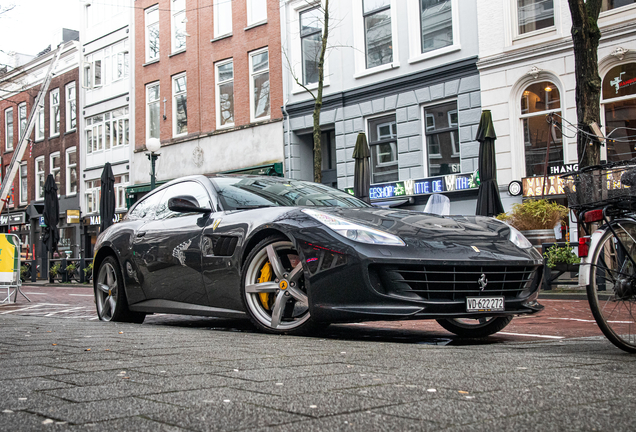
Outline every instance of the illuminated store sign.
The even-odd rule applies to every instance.
[[[548,175],[544,193],[544,176],[527,177],[522,179],[523,197],[540,197],[545,194],[546,196],[563,195],[565,194],[564,187],[564,179],[560,178],[563,175],[571,172],[578,171],[578,164],[568,164],[564,165],[549,167],[549,177]]]
[[[435,193],[452,192],[479,188],[479,179],[475,172],[470,174],[454,174],[418,180],[408,180],[370,186],[370,200],[376,200],[404,196],[423,195]]]

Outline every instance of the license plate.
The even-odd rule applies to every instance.
[[[505,310],[504,303],[504,297],[466,297],[466,308],[467,312],[492,312],[503,311]]]

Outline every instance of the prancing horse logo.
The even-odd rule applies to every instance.
[[[478,281],[480,288],[481,291],[485,291],[484,290],[488,283],[488,281],[485,274],[482,274]]]

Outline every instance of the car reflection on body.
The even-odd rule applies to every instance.
[[[536,302],[542,274],[542,258],[517,230],[492,218],[469,216],[440,216],[418,212],[373,207],[344,192],[320,184],[280,178],[252,176],[192,176],[174,180],[149,193],[133,206],[122,222],[114,225],[101,234],[96,243],[94,288],[99,319],[107,321],[142,322],[146,314],[156,312],[250,319],[259,330],[274,333],[305,333],[327,323],[379,320],[436,319],[446,329],[464,337],[483,337],[503,329],[515,315],[538,312],[543,307]]]

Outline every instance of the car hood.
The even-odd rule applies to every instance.
[[[510,227],[494,218],[479,216],[443,216],[413,211],[373,208],[322,208],[321,210],[334,215],[399,236],[407,245],[420,250],[425,249],[431,252],[435,250],[439,251],[452,249],[456,253],[466,256],[471,256],[475,253],[481,258],[485,258],[492,253],[491,258],[504,256],[510,257],[540,259],[540,255],[533,250],[521,249],[508,240],[510,233]]]

